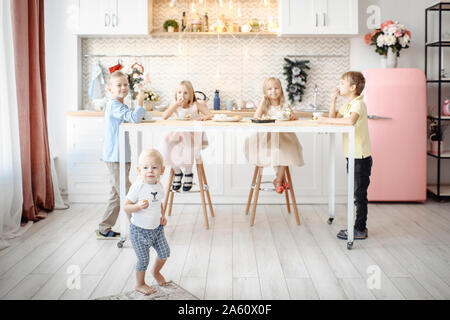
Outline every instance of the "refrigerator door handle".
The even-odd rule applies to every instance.
[[[380,117],[376,115],[368,115],[368,119],[374,120],[387,119],[391,119],[393,118],[387,117]]]

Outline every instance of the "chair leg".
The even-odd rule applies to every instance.
[[[262,167],[258,167],[258,169],[257,174],[258,172],[257,180],[255,188],[256,189],[255,192],[254,202],[252,210],[250,225],[253,226],[254,224],[255,217],[257,204],[260,188],[261,181],[262,177],[262,172],[263,168]]]
[[[199,184],[201,198],[203,211],[206,229],[209,229],[209,224],[208,219],[206,206],[205,199],[204,189],[202,172],[201,171],[200,164],[196,164],[197,169],[197,173]]]
[[[206,196],[208,201],[210,212],[212,217],[214,217],[214,212],[210,195],[209,188],[203,164],[204,163],[200,163],[200,166],[202,175],[202,179],[204,183],[204,185],[208,186],[208,188],[206,190]]]
[[[248,214],[251,202],[254,190],[253,187],[251,187],[246,208],[245,212],[246,216]],[[253,176],[251,185],[253,186],[255,183],[257,178],[258,170],[258,166],[255,166],[255,168]]]
[[[174,196],[174,192],[172,190],[170,193],[169,208],[169,210],[168,215],[171,216],[172,210],[173,200]]]
[[[286,175],[288,180],[290,193],[291,193],[291,198],[294,209],[295,216],[297,224],[300,225],[300,220],[297,207],[296,200],[294,192],[293,184],[291,178],[289,167],[287,167],[286,170]]]
[[[289,192],[287,188],[285,191],[285,196],[286,200],[287,210],[289,214],[291,213],[289,199]]]
[[[166,194],[165,197],[163,207],[163,213],[165,214],[167,207],[168,200],[169,194],[172,194],[172,198],[173,196],[173,195],[171,192],[172,185],[174,177],[174,172],[173,168],[171,168],[170,173],[169,181]],[[170,213],[169,211],[169,215],[170,217]]]

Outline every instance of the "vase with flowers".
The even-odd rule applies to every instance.
[[[146,110],[147,111],[153,111],[157,102],[160,98],[160,96],[154,92],[154,91],[149,88],[144,88],[144,107]]]
[[[400,55],[400,50],[409,48],[411,38],[411,32],[405,28],[405,26],[391,20],[386,20],[380,27],[365,35],[365,43],[376,47],[375,52],[383,56],[382,63],[382,67],[393,68],[397,67],[397,60]]]
[[[128,78],[129,87],[129,91],[130,107],[133,108],[134,106],[134,102],[132,102],[136,99],[139,86],[144,80],[143,73],[144,69],[141,64],[135,63],[128,69],[125,72]]]

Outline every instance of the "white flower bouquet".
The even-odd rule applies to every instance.
[[[367,44],[376,46],[375,50],[378,54],[386,56],[388,54],[388,50],[390,49],[399,56],[401,50],[409,48],[409,46],[411,39],[411,32],[405,28],[405,26],[391,20],[387,20],[382,24],[380,28],[373,30],[373,32],[365,35],[365,43]]]

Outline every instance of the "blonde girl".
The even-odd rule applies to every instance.
[[[273,182],[277,192],[281,193],[289,186],[285,178],[285,170],[288,165],[304,166],[302,147],[295,133],[257,133],[249,136],[245,141],[245,155],[249,163],[262,167],[267,166],[273,166],[276,172],[276,177]],[[283,118],[287,120],[296,120],[292,109],[286,102],[283,90],[279,79],[274,77],[269,77],[264,81],[263,88],[263,97],[254,115],[255,118]]]
[[[207,144],[206,135],[200,132],[171,132],[165,137],[164,154],[166,161],[166,165],[172,167],[175,173],[172,189],[177,192],[181,187],[181,181],[184,175],[185,179],[183,183],[183,191],[189,191],[192,187],[193,175],[192,170],[194,159],[198,157],[200,150],[206,148]],[[177,118],[189,119],[201,121],[212,119],[213,115],[207,107],[206,102],[197,100],[194,93],[194,89],[190,81],[185,80],[180,82],[175,92],[174,96],[175,100],[163,114],[163,119],[166,120],[173,116]],[[185,170],[183,175],[182,167]]]

